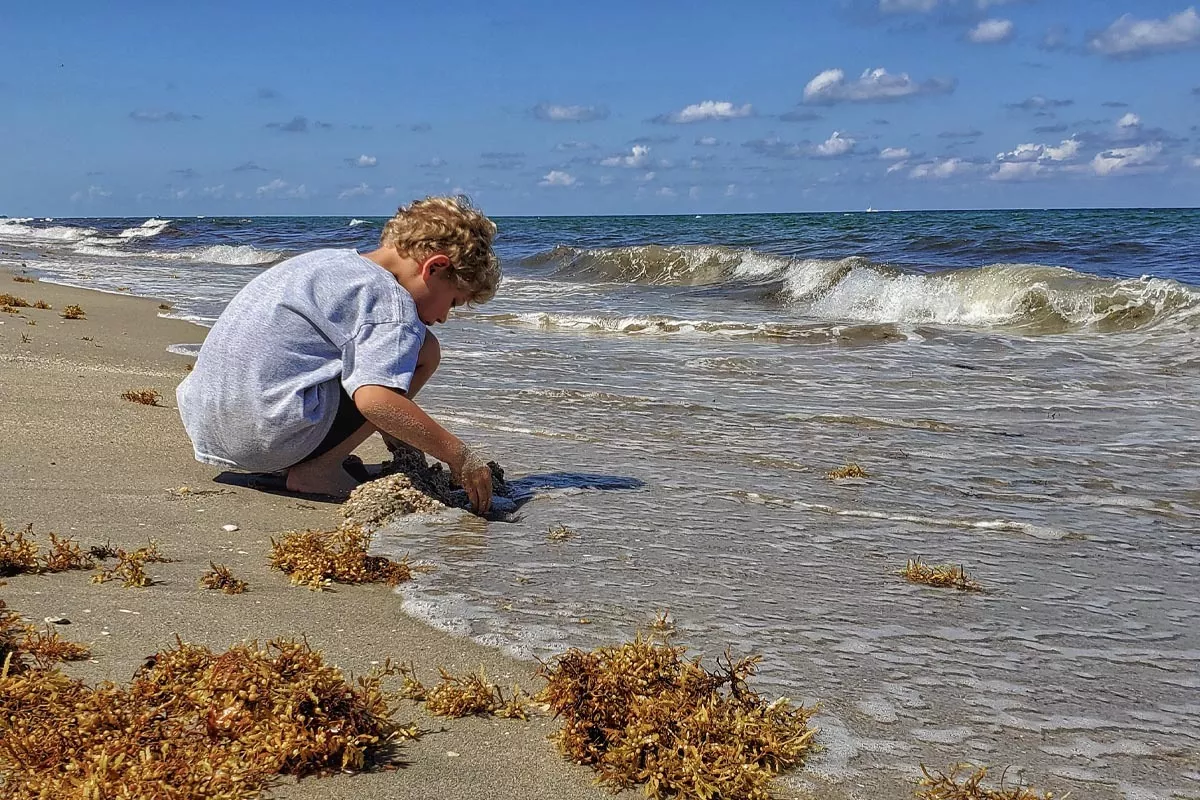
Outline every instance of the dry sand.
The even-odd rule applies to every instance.
[[[21,309],[19,314],[0,314],[0,521],[10,528],[32,523],[41,544],[50,530],[79,539],[85,547],[106,542],[132,550],[153,538],[175,562],[148,565],[153,587],[124,590],[119,583],[91,584],[89,572],[8,578],[0,597],[33,622],[64,615],[71,623],[56,629],[67,639],[89,644],[94,659],[66,667],[82,679],[126,682],[148,654],[174,646],[175,638],[221,650],[243,641],[302,636],[345,672],[361,673],[386,658],[415,662],[423,677],[433,680],[440,665],[458,673],[483,666],[498,684],[539,688],[533,666],[428,627],[402,614],[399,598],[385,586],[348,587],[320,593],[294,587],[265,563],[271,538],[289,530],[336,527],[340,508],[212,482],[217,470],[195,462],[174,406],[174,390],[192,359],[165,352],[170,343],[200,343],[206,329],[160,316],[157,301],[38,283],[18,283],[0,271],[0,292],[50,303],[54,310]],[[418,721],[428,734],[403,748],[408,767],[398,771],[283,782],[270,796],[290,798],[472,798],[605,798],[609,793],[593,786],[591,770],[565,762],[546,738],[557,725],[545,716],[529,722],[493,719],[442,720],[406,704],[397,718]],[[227,566],[250,585],[248,593],[231,596],[197,587],[211,560]],[[153,388],[163,395],[163,407],[140,406],[120,398],[127,389]],[[369,463],[387,457],[378,438],[359,451]],[[72,302],[86,309],[85,320],[64,321],[59,310]],[[177,497],[169,491],[183,486],[216,493]]]

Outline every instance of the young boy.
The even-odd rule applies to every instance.
[[[286,487],[292,491],[344,496],[359,483],[342,466],[346,458],[376,430],[393,446],[402,441],[446,463],[469,497],[475,512],[485,514],[491,504],[491,472],[483,459],[419,408],[412,399],[437,369],[441,350],[429,326],[445,322],[451,308],[468,303],[483,303],[493,298],[502,274],[491,247],[497,226],[463,199],[431,197],[400,208],[384,228],[380,248],[362,256],[354,250],[319,250],[290,258],[256,276],[232,300],[208,334],[192,372],[176,389],[179,411],[199,462],[252,471],[286,471]]]

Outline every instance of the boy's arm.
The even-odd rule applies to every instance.
[[[388,387],[366,383],[354,392],[353,399],[356,406],[370,423],[380,430],[417,448],[450,466],[451,472],[467,492],[475,513],[484,514],[489,510],[492,492],[492,478],[490,468],[458,438],[446,430],[401,392]]]

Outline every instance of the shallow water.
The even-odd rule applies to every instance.
[[[917,215],[825,215],[824,240],[799,236],[818,227],[812,217],[515,221],[503,250],[509,277],[498,298],[441,330],[443,367],[421,402],[450,428],[485,447],[533,497],[516,523],[485,523],[462,515],[408,521],[383,533],[378,548],[438,566],[401,591],[407,612],[526,657],[615,642],[669,608],[682,642],[711,658],[726,650],[763,653],[761,681],[770,692],[822,703],[823,752],[807,772],[855,784],[963,759],[1006,765],[1043,787],[1093,798],[1200,796],[1200,422],[1197,212],[1011,212],[931,219]],[[347,220],[244,222],[223,240],[219,232],[150,235],[111,259],[78,252],[79,240],[43,247],[0,231],[0,241],[39,272],[75,282],[169,297],[183,316],[210,317],[262,264],[224,265],[177,256],[224,244],[284,252],[331,242]],[[964,565],[987,591],[965,594],[910,585],[894,572],[917,556]],[[825,472],[852,461],[865,467],[867,479],[829,480]],[[141,221],[103,222],[110,239]],[[561,542],[546,535],[557,524],[576,534]]]

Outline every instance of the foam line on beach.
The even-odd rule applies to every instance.
[[[1052,541],[1078,537],[1079,534],[1048,527],[1005,519],[983,520],[961,519],[859,509],[844,509],[824,504],[812,503],[748,491],[736,490],[726,495],[740,502],[764,505],[787,507],[835,516],[863,518],[941,527],[1020,533],[1039,539]]]

